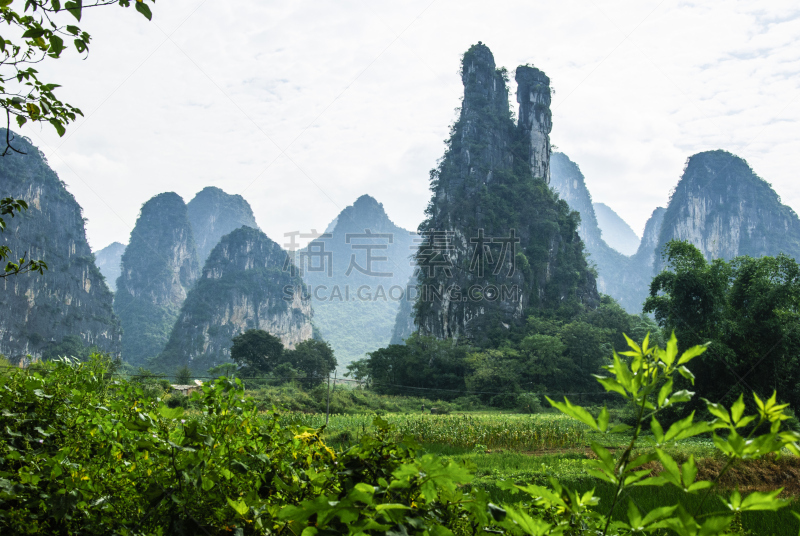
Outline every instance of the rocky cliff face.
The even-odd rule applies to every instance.
[[[642,305],[649,287],[649,283],[652,278],[652,265],[646,266],[641,263],[647,255],[628,257],[611,248],[603,239],[590,194],[586,186],[584,177],[578,166],[562,153],[554,153],[552,161],[551,185],[561,198],[567,201],[571,209],[579,213],[581,220],[579,233],[585,244],[590,263],[594,265],[597,271],[597,288],[599,292],[610,295],[631,314],[641,313]]]
[[[121,321],[123,330],[122,345],[122,358],[135,365],[143,365],[148,358],[154,358],[162,351],[188,291],[199,275],[199,270],[193,233],[187,217],[187,209],[182,198],[175,193],[170,192],[157,195],[144,204],[130,237],[129,243],[122,257],[121,274],[117,281],[117,289],[114,299],[114,309]]]
[[[29,210],[13,218],[5,217],[7,228],[0,235],[0,243],[9,246],[17,259],[27,252],[27,258],[41,258],[50,267],[43,275],[26,274],[0,279],[0,353],[13,359],[28,354],[38,356],[49,347],[60,343],[67,336],[77,336],[85,346],[95,346],[116,354],[120,349],[120,324],[112,310],[112,295],[97,267],[86,239],[81,208],[48,164],[39,150],[22,137],[16,137],[15,144],[28,154],[22,155],[11,153],[0,159],[0,195],[23,199],[29,204]],[[0,136],[5,136],[5,131],[0,128]]]
[[[645,228],[639,247],[634,257],[634,261],[639,265],[645,268],[650,277],[654,276],[655,257],[660,253],[657,249],[662,226],[666,209],[662,207],[657,207],[653,212],[647,222]]]
[[[390,220],[381,204],[370,196],[364,195],[342,211],[325,232],[330,236],[323,236],[314,241],[310,247],[298,252],[296,260],[310,289],[315,316],[315,325],[324,339],[330,343],[335,352],[340,368],[353,360],[363,358],[365,353],[384,347],[390,342],[397,312],[406,300],[407,283],[413,271],[410,257],[416,244],[416,234],[399,227]],[[324,253],[330,253],[328,261]]]
[[[113,243],[95,253],[95,263],[103,275],[107,284],[112,292],[116,292],[116,281],[121,273],[121,259],[126,246],[118,242]]]
[[[603,240],[612,248],[626,256],[632,256],[637,252],[640,242],[639,238],[628,224],[612,209],[603,203],[592,203],[598,224],[602,233]]]
[[[199,263],[203,265],[211,251],[223,236],[243,226],[258,228],[250,204],[240,195],[231,195],[216,187],[206,187],[198,193],[187,205],[188,218],[192,228],[196,246]]]
[[[558,194],[560,198],[566,201],[571,209],[579,213],[580,217],[580,224],[578,228],[578,232],[588,251],[593,251],[602,246],[606,245],[602,238],[602,234],[597,220],[591,195],[585,183],[585,178],[578,165],[563,153],[554,152],[551,157],[551,186]]]
[[[212,251],[204,266],[202,275],[188,295],[170,335],[168,344],[154,365],[161,370],[172,371],[178,366],[187,365],[197,372],[205,372],[209,367],[230,361],[231,339],[249,329],[261,329],[279,337],[287,348],[293,348],[296,344],[313,337],[311,300],[304,290],[303,283],[283,249],[257,229],[242,227],[225,236]]]
[[[522,137],[527,143],[527,155],[533,177],[542,179],[549,184],[551,176],[550,165],[551,146],[549,137],[552,127],[550,79],[541,71],[533,67],[521,67],[517,69],[515,79],[518,85],[517,92],[517,100],[520,106],[519,128],[522,132]]]
[[[409,298],[401,301],[396,314],[389,344],[404,344],[404,341],[413,334],[416,330],[414,319],[414,300]],[[416,278],[412,276],[408,283],[408,288],[414,287],[416,282]]]
[[[756,175],[745,160],[725,151],[716,150],[696,154],[690,158],[665,212],[657,249],[661,249],[671,239],[686,240],[698,247],[708,259],[722,258],[727,260],[743,255],[754,257],[784,253],[800,260],[800,220],[792,209],[782,204],[780,198],[767,182]],[[664,265],[658,254],[655,260],[657,272]]]
[[[525,66],[517,68],[518,99],[521,104],[519,125],[515,124],[510,113],[505,71],[497,69],[491,51],[480,42],[465,53],[462,65],[464,96],[460,116],[453,127],[444,158],[431,175],[432,197],[425,222],[418,228],[424,239],[417,254],[421,295],[415,306],[415,313],[420,332],[441,338],[456,337],[480,338],[490,328],[522,322],[526,311],[593,305],[598,299],[594,278],[583,257],[583,245],[577,233],[578,220],[563,201],[559,201],[547,184],[550,162],[548,133],[550,129],[549,80],[536,68]]]

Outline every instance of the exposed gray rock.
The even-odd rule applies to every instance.
[[[0,192],[1,196],[24,199],[30,208],[14,218],[5,217],[7,228],[0,235],[0,244],[7,245],[15,256],[45,260],[49,269],[43,274],[25,274],[3,278],[0,283],[0,352],[14,360],[27,354],[38,356],[51,345],[58,344],[67,336],[78,336],[83,344],[118,354],[120,350],[120,324],[112,310],[113,296],[96,264],[87,241],[81,207],[49,166],[42,153],[25,138],[16,135],[14,145],[27,154],[21,155],[12,152],[0,159]],[[5,130],[0,128],[0,136],[5,137]]]
[[[174,192],[158,194],[143,205],[127,247],[122,257],[122,272],[117,281],[117,289],[114,299],[114,309],[121,321],[123,330],[122,347],[123,359],[137,366],[144,365],[147,359],[156,357],[163,349],[182,304],[199,274],[194,238],[183,199]]]
[[[419,252],[421,295],[417,303],[416,320],[420,333],[437,337],[480,339],[499,326],[521,323],[530,311],[569,306],[580,307],[597,303],[598,297],[594,278],[583,256],[583,245],[576,231],[578,220],[548,187],[550,114],[549,107],[549,79],[535,68],[524,66],[517,69],[518,99],[522,106],[519,127],[512,119],[508,101],[507,76],[504,69],[497,69],[491,51],[479,42],[464,54],[461,71],[464,93],[460,115],[452,129],[445,154],[438,168],[431,173],[433,195],[427,213],[428,217],[418,230],[433,243],[438,239],[446,239],[446,267],[441,264],[441,245],[422,245]]]
[[[549,136],[552,129],[552,118],[550,108],[551,101],[550,80],[543,72],[536,68],[529,66],[522,66],[517,69],[515,79],[518,85],[517,94],[517,100],[520,105],[519,119],[518,123],[524,139],[528,141],[528,158],[533,177],[542,178],[549,184],[551,175],[550,164],[551,146]]]
[[[657,248],[659,253],[670,239],[687,240],[696,246],[709,259],[723,258],[727,260],[743,255],[758,257],[783,253],[800,260],[800,220],[791,208],[782,204],[779,196],[766,181],[757,176],[744,159],[722,150],[701,152],[689,158],[684,173],[671,198],[665,214]],[[664,266],[660,255],[656,255],[655,267],[658,272]]]
[[[216,187],[206,187],[195,195],[193,199],[187,204],[187,215],[192,228],[197,250],[198,260],[202,267],[214,246],[219,242],[222,237],[243,226],[258,228],[250,204],[240,195],[231,195]]]
[[[288,261],[287,253],[260,230],[242,227],[225,236],[212,251],[204,266],[202,276],[190,291],[171,332],[168,344],[153,366],[171,372],[178,366],[187,365],[197,372],[205,372],[209,367],[230,361],[231,339],[249,329],[260,329],[280,338],[286,348],[313,337],[311,301],[295,268]]]
[[[666,209],[662,207],[657,207],[653,212],[647,222],[645,228],[639,247],[634,257],[637,264],[646,268],[645,272],[652,277],[657,253],[657,248]]]
[[[551,167],[552,171],[551,185],[561,198],[565,200],[573,210],[579,212],[581,219],[579,233],[585,244],[589,262],[593,264],[597,272],[597,288],[599,292],[612,296],[624,308],[631,314],[640,314],[652,277],[652,265],[646,267],[642,262],[648,255],[628,257],[611,248],[602,237],[591,196],[580,168],[565,155],[561,153],[553,153]]]

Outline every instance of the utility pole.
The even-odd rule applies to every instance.
[[[330,399],[331,390],[330,379],[330,374],[328,377],[328,391],[327,395],[326,416],[326,425],[327,427],[329,421]],[[335,388],[336,376],[336,372],[335,370],[334,381],[334,390]]]

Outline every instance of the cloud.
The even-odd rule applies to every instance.
[[[64,99],[81,107],[86,115],[61,140],[47,128],[26,127],[25,133],[39,145],[86,211],[90,241],[96,248],[126,238],[143,202],[160,192],[176,191],[187,200],[208,184],[247,197],[260,226],[279,243],[284,232],[323,227],[364,192],[376,197],[396,223],[415,229],[429,200],[428,173],[442,153],[462,90],[458,72],[460,55],[479,39],[491,47],[498,63],[511,69],[528,61],[545,70],[555,87],[553,142],[581,166],[595,200],[609,204],[639,232],[655,206],[664,206],[688,156],[706,149],[723,148],[744,156],[790,205],[800,210],[800,186],[794,186],[800,157],[798,94],[800,90],[800,16],[793,2],[690,2],[566,0],[562,2],[451,3],[445,0],[377,3],[314,1],[302,3],[268,3],[251,0],[230,3],[178,0],[155,7],[153,23],[115,6],[91,11],[83,21],[93,37],[91,54],[86,62],[73,55],[40,67],[44,78],[61,84]]]

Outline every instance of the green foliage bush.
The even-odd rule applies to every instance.
[[[348,364],[348,375],[366,381],[378,393],[395,394],[425,393],[448,400],[464,396],[478,396],[482,404],[507,409],[519,408],[517,398],[527,393],[584,393],[597,405],[611,399],[593,379],[592,374],[599,373],[614,348],[626,347],[624,333],[634,333],[640,340],[650,331],[655,342],[661,342],[656,324],[648,317],[629,315],[611,297],[604,296],[598,307],[565,320],[555,316],[529,315],[525,326],[517,327],[511,326],[487,337],[485,347],[473,341],[440,340],[415,334],[402,345],[394,345],[371,352],[367,358]]]
[[[374,434],[367,433],[345,451],[335,452],[322,441],[319,429],[283,424],[279,414],[260,414],[254,400],[244,397],[241,380],[218,379],[191,397],[202,410],[192,415],[147,396],[138,384],[110,379],[108,359],[95,353],[87,363],[61,359],[31,371],[16,369],[0,377],[0,531],[4,534],[280,534],[290,535],[364,534],[455,535],[477,534],[542,535],[617,535],[668,530],[682,536],[725,534],[741,512],[775,510],[787,503],[777,498],[780,491],[729,494],[716,508],[702,510],[718,482],[697,481],[697,467],[692,456],[680,463],[663,450],[667,444],[708,433],[726,461],[720,476],[739,461],[789,453],[800,455],[800,433],[785,430],[786,406],[754,396],[757,412],[748,415],[742,396],[729,408],[709,402],[705,405],[713,420],[695,422],[693,414],[664,430],[656,417],[671,406],[688,402],[694,394],[674,388],[676,375],[693,380],[687,364],[706,350],[698,345],[679,355],[674,335],[663,349],[629,341],[631,350],[616,354],[599,381],[607,391],[617,393],[638,409],[628,446],[615,453],[594,442],[590,475],[616,490],[610,505],[599,505],[593,490],[581,494],[551,479],[549,486],[498,482],[516,500],[495,506],[481,488],[470,486],[475,468],[420,452],[412,440],[395,441],[387,422],[376,417]],[[635,486],[669,487],[697,508],[666,504],[645,512],[624,497]],[[625,425],[610,426],[610,412],[603,407],[596,416],[567,400],[551,404],[599,434],[625,432]],[[652,431],[652,449],[640,450],[642,428],[647,423]],[[664,470],[652,477],[650,464],[657,460]]]
[[[319,385],[327,380],[330,374],[338,365],[330,346],[327,342],[315,339],[311,339],[298,343],[294,349],[285,349],[280,339],[263,330],[251,329],[233,338],[230,356],[241,368],[238,373],[244,377],[270,377],[264,381],[255,383],[278,385],[299,381],[304,386],[309,389]]]
[[[800,266],[795,259],[785,256],[753,258],[745,256],[728,261],[718,259],[708,262],[695,246],[685,241],[670,241],[665,247],[667,268],[654,278],[644,309],[653,313],[661,326],[676,333],[683,346],[688,347],[706,341],[712,341],[708,350],[701,359],[702,365],[696,368],[696,390],[699,396],[678,411],[673,411],[673,418],[684,417],[694,410],[705,410],[700,396],[720,403],[731,404],[743,393],[750,410],[757,409],[749,396],[751,390],[765,398],[775,388],[795,410],[800,408],[800,323]]]

